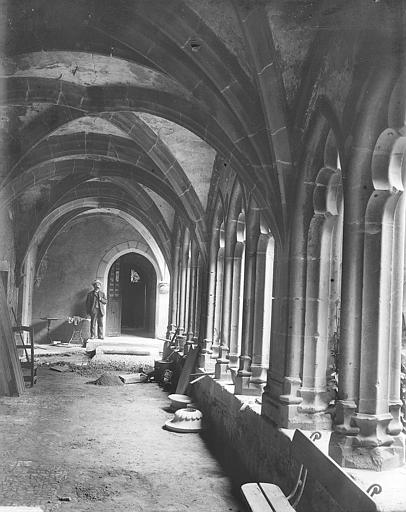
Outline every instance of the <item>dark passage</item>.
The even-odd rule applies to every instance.
[[[155,331],[156,289],[157,281],[155,269],[149,261],[140,254],[129,253],[122,256],[112,265],[109,275],[109,298],[107,326],[109,335],[117,336],[121,334],[137,334],[143,336],[155,336]]]

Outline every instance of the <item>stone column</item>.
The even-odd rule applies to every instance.
[[[230,370],[234,373],[237,372],[239,365],[239,359],[241,348],[242,322],[243,288],[243,272],[245,259],[244,255],[245,249],[245,244],[242,242],[237,242],[234,253],[233,266],[232,302],[231,309],[230,332],[230,342],[229,365]]]
[[[274,283],[274,296],[272,310],[271,345],[270,358],[272,362],[271,368],[268,373],[268,382],[262,398],[262,414],[271,420],[286,428],[295,428],[298,407],[302,401],[299,392],[301,382],[304,331],[306,281],[306,254],[308,229],[313,214],[312,201],[314,189],[314,182],[309,170],[302,176],[302,184],[299,188],[295,202],[295,210],[292,214],[296,220],[292,223],[289,239],[284,245],[276,244],[275,249],[274,273],[277,278]],[[313,138],[321,139],[319,130]],[[312,143],[317,147],[317,142]]]
[[[235,394],[258,394],[258,390],[254,387],[250,387],[250,379],[252,375],[251,366],[253,348],[255,299],[255,292],[256,288],[255,284],[257,253],[257,247],[259,235],[259,216],[257,210],[253,209],[249,212],[247,226],[247,236],[245,258],[244,281],[243,316],[242,333],[242,346],[239,369],[235,381]]]
[[[251,367],[252,375],[250,381],[250,386],[256,387],[261,394],[267,381],[267,373],[269,365],[270,340],[271,330],[271,312],[273,288],[273,264],[274,260],[273,247],[273,240],[270,234],[261,233],[258,244],[257,254],[255,302],[253,349],[252,362]]]
[[[196,284],[195,303],[194,308],[193,323],[194,343],[201,342],[202,338],[200,334],[200,326],[202,310],[202,293],[203,295],[202,282],[203,271],[202,264],[202,257],[199,251],[197,255],[196,268]]]
[[[358,117],[344,183],[344,209],[341,304],[340,325],[340,338],[338,395],[339,399],[336,404],[335,431],[343,435],[355,435],[357,431],[352,422],[352,417],[357,408],[359,392],[360,350],[362,307],[364,246],[364,223],[366,207],[372,191],[371,170],[371,158],[380,128],[387,120],[387,102],[391,93],[394,77],[398,72],[398,61],[386,58],[375,60],[380,63],[377,70],[371,74],[371,79],[367,86],[368,91]]]
[[[31,325],[32,321],[32,309],[34,288],[35,274],[36,263],[37,253],[37,246],[35,245],[30,248],[27,254],[26,260],[24,264],[24,269],[22,307],[22,314],[21,321],[22,325]]]
[[[328,339],[328,323],[329,304],[328,299],[330,279],[331,235],[332,226],[322,215],[318,215],[312,221],[309,231],[306,300],[303,371],[303,383],[300,389],[300,396],[304,399],[297,409],[301,417],[299,421],[301,427],[316,428],[329,428],[331,423],[330,417],[316,414],[327,409],[330,397],[327,391],[327,368],[329,344]]]
[[[180,229],[177,232],[176,240],[173,246],[172,269],[169,312],[170,316],[166,336],[169,339],[171,339],[175,333],[177,326],[177,313],[179,306],[178,302],[179,282],[179,269],[180,247]]]
[[[180,248],[178,264],[177,271],[176,295],[177,309],[176,316],[177,334],[178,336],[180,329],[181,306],[181,283],[182,271],[182,267],[181,248]],[[175,337],[175,343],[177,342]]]
[[[336,311],[331,309],[330,300],[336,299],[337,291],[333,282],[335,278],[336,261],[341,251],[340,221],[339,214],[341,210],[342,196],[341,173],[330,168],[326,167],[321,169],[317,177],[313,200],[314,214],[308,233],[307,262],[306,303],[302,386],[300,390],[300,396],[304,399],[298,408],[298,426],[311,429],[331,428],[331,415],[321,414],[326,411],[330,401],[335,395],[327,388],[330,357],[330,337],[333,333],[329,330],[331,323],[331,315],[336,316]]]
[[[392,270],[391,296],[392,300],[390,340],[389,383],[389,410],[392,416],[392,419],[388,427],[389,434],[396,435],[400,434],[402,430],[402,424],[400,418],[400,414],[402,403],[400,396],[401,364],[402,318],[403,291],[405,256],[404,258],[405,244],[405,225],[406,205],[404,191],[399,199],[395,215],[393,235]]]
[[[219,247],[219,232],[217,228],[212,234],[209,254],[208,269],[207,300],[207,311],[205,336],[202,347],[200,367],[204,368],[211,362],[213,338],[214,324],[215,299],[217,275],[217,255]]]
[[[222,312],[222,299],[223,287],[224,265],[224,247],[220,247],[218,251],[217,257],[216,272],[215,295],[214,313],[213,334],[212,353],[211,358],[216,360],[219,356],[220,344],[220,336]]]
[[[389,192],[380,190],[374,192],[368,205],[365,226],[365,241],[362,330],[361,341],[360,390],[358,411],[353,417],[353,421],[359,431],[352,444],[353,449],[350,455],[344,454],[343,464],[347,465],[352,463],[352,459],[356,457],[358,467],[369,468],[377,462],[383,469],[401,465],[392,447],[393,438],[386,433],[393,416],[389,412],[389,390],[388,381],[391,311],[391,268],[393,244],[393,198]],[[374,453],[368,453],[364,448],[373,449]],[[391,460],[385,460],[389,455]]]
[[[262,396],[262,405],[261,414],[265,417],[283,427],[290,428],[291,421],[296,417],[297,407],[302,399],[296,395],[301,382],[300,375],[302,352],[302,343],[303,335],[290,336],[292,325],[288,320],[294,321],[288,316],[289,305],[298,302],[296,312],[303,308],[303,298],[296,296],[289,297],[289,248],[287,244],[283,246],[275,245],[274,275],[278,277],[274,281],[274,291],[272,309],[271,340],[270,353],[271,367],[268,372],[266,385]],[[299,315],[296,316],[297,328],[299,324]],[[298,363],[299,367],[295,368]]]
[[[189,230],[185,229],[182,245],[182,249],[180,271],[180,306],[179,325],[180,335],[183,335],[186,329],[185,323],[187,299],[186,298],[186,294],[188,274],[188,265],[189,243],[190,239]]]
[[[231,374],[228,368],[229,361],[228,356],[230,349],[229,345],[230,341],[230,327],[232,307],[233,263],[233,257],[236,241],[236,219],[229,219],[227,223],[224,253],[224,265],[222,295],[221,300],[222,304],[221,311],[221,323],[220,338],[219,357],[216,362],[215,371],[215,378],[232,382]]]
[[[340,324],[339,373],[339,399],[336,405],[335,430],[340,433],[352,435],[357,431],[351,423],[351,418],[357,407],[359,391],[360,339],[361,334],[362,302],[363,249],[364,239],[364,214],[366,205],[365,192],[370,194],[370,188],[365,179],[365,189],[362,183],[352,184],[348,183],[348,187],[344,191],[344,215],[342,269],[342,280]],[[357,155],[363,162],[355,160],[348,173],[351,177],[356,173],[356,169],[362,168],[371,157],[366,153]],[[354,198],[353,195],[356,191],[360,194],[360,198]]]
[[[340,436],[339,432],[331,436],[329,451],[332,457],[344,466],[371,469],[378,471],[398,467],[404,463],[404,445],[398,433],[400,429],[393,409],[398,399],[394,379],[398,377],[398,368],[389,368],[393,363],[398,367],[401,341],[401,330],[399,326],[401,319],[401,305],[403,298],[397,279],[402,277],[404,260],[399,244],[404,242],[403,167],[404,156],[406,152],[406,137],[400,137],[396,130],[386,129],[377,140],[372,160],[372,176],[375,189],[369,199],[365,216],[364,254],[363,269],[360,377],[358,411],[350,418],[354,431],[352,436]]]
[[[185,301],[185,310],[184,329],[183,333],[186,341],[188,339],[189,323],[191,311],[190,310],[190,306],[191,284],[191,271],[192,273],[191,264],[191,242],[189,239],[188,252],[187,250],[186,278]]]
[[[186,351],[187,353],[193,344],[193,339],[195,335],[194,328],[196,309],[197,278],[198,274],[197,269],[198,251],[198,247],[195,241],[193,239],[191,242],[190,271],[189,301],[188,327],[187,338],[187,349]]]

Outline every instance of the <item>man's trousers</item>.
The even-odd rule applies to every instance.
[[[91,313],[91,319],[90,326],[91,338],[94,338],[103,339],[103,327],[104,323],[103,316],[100,312],[100,310],[97,310],[93,313]],[[97,326],[97,337],[96,334],[96,324]]]

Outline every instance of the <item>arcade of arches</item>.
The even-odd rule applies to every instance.
[[[79,314],[92,279],[99,278],[114,296],[116,267],[124,268],[134,283],[145,278],[145,318],[136,320],[125,308],[117,328],[144,326],[152,337],[173,337],[180,353],[200,346],[200,371],[210,374],[193,387],[198,400],[220,439],[231,445],[254,479],[284,481],[290,477],[288,438],[280,433],[287,428],[330,432],[329,453],[342,467],[380,471],[402,467],[405,459],[401,383],[404,296],[406,103],[405,2],[360,0],[356,2],[261,0],[123,0],[119,2],[75,0],[1,1],[2,44],[0,200],[0,266],[8,301],[24,324],[34,325],[37,339],[45,341],[44,317],[58,318],[53,325],[58,336],[64,336],[64,317]]]

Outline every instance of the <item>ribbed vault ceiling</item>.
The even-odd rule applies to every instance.
[[[249,191],[253,189],[258,207],[264,211],[277,237],[285,224],[283,175],[278,171],[260,98],[248,64],[243,34],[231,4],[218,10],[230,30],[229,37],[205,8],[191,7],[181,0],[165,1],[123,0],[119,2],[56,0],[27,0],[19,3],[9,2],[6,23],[5,57],[2,63],[6,86],[1,92],[2,122],[9,148],[7,161],[1,168],[2,183],[0,194],[3,206],[16,208],[19,222],[23,221],[25,228],[24,241],[17,244],[25,250],[41,229],[41,244],[46,243],[48,229],[50,240],[64,223],[65,204],[82,212],[102,204],[114,205],[114,211],[130,212],[150,230],[165,258],[169,257],[168,242],[175,212],[183,219],[198,242],[204,258],[208,229],[204,220],[215,157],[218,153],[243,179]],[[31,213],[15,207],[22,201],[32,203]],[[215,30],[206,23],[205,16],[210,18]]]

